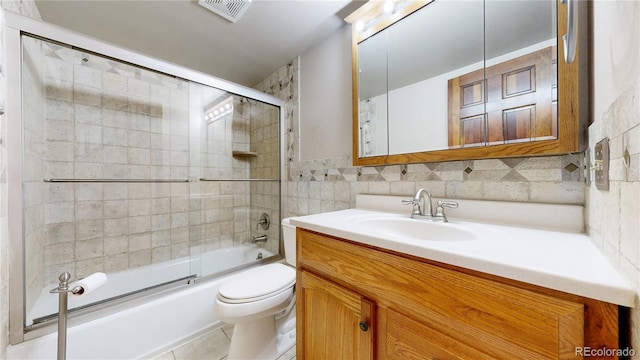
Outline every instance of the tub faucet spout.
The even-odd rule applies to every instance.
[[[267,242],[268,239],[266,235],[260,235],[258,236],[254,236],[252,239],[252,243],[265,242]]]

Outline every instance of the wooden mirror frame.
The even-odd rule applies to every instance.
[[[394,14],[384,18],[384,1],[369,1],[344,20],[352,24],[352,92],[353,166],[371,166],[464,160],[555,155],[584,151],[588,141],[587,137],[589,98],[588,73],[588,15],[591,4],[587,1],[573,0],[581,2],[577,12],[578,36],[575,60],[568,65],[562,56],[565,47],[561,36],[567,32],[567,5],[557,0],[557,25],[558,73],[558,135],[557,139],[451,149],[447,149],[412,153],[359,157],[359,124],[358,69],[358,44],[434,1],[411,1]],[[374,26],[361,32],[357,30],[355,24],[359,21],[366,23],[378,18],[382,18]]]

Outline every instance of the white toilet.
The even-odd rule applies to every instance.
[[[295,266],[296,250],[295,246],[296,236],[296,228],[289,223],[289,218],[282,220],[282,230],[286,263],[274,263],[250,269],[232,277],[221,284],[214,306],[214,311],[220,320],[224,322],[234,324],[233,334],[227,358],[228,360],[265,359],[275,359],[295,344],[295,297],[294,288],[296,276]]]

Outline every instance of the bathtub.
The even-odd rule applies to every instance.
[[[144,299],[132,301],[132,305],[118,305],[119,311],[76,325],[72,318],[67,334],[67,359],[130,359],[147,358],[166,351],[220,323],[213,314],[212,305],[221,283],[234,273],[230,273],[210,280],[199,282]],[[254,261],[260,256],[267,258],[273,254],[265,249],[249,246],[237,246],[204,253],[197,259],[184,258],[110,274],[106,285],[85,297],[69,297],[69,306],[82,306],[82,302],[90,302],[108,296],[130,293],[133,288],[130,284],[135,277],[135,284],[157,284],[177,279],[174,270],[181,276],[190,268],[197,269],[198,276],[207,276]],[[7,348],[7,359],[55,359],[57,350],[57,333],[51,333]],[[57,295],[44,297],[53,303],[49,305],[40,304],[41,307],[52,306],[57,313]],[[58,285],[54,284],[49,288],[45,289],[48,295],[48,290]],[[135,291],[141,287],[135,286]]]

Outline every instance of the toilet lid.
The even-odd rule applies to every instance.
[[[295,284],[296,274],[295,269],[289,266],[279,263],[274,263],[248,270],[240,274],[235,276],[222,284],[219,289],[219,295],[229,300],[243,300],[259,298],[263,298],[271,294],[279,292],[284,289],[291,287]]]

